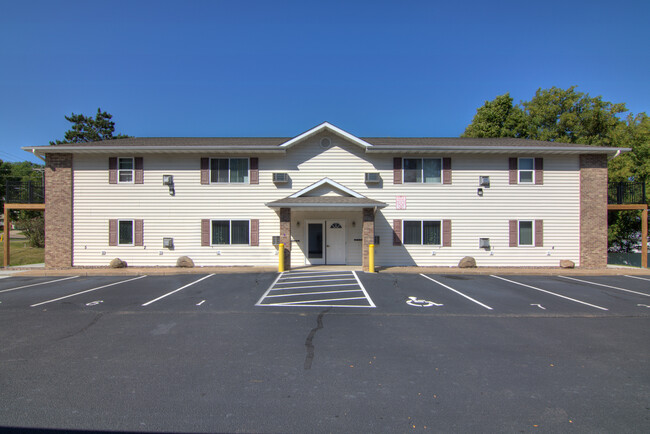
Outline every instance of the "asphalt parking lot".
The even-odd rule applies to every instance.
[[[650,354],[650,278],[646,276],[525,276],[364,273],[352,271],[294,271],[286,273],[258,273],[223,275],[16,277],[0,279],[0,426],[63,429],[196,432],[288,432],[518,431],[637,432],[650,430],[650,376],[646,365]]]

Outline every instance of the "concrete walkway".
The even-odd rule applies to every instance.
[[[221,274],[277,272],[277,267],[199,267],[189,268],[167,267],[132,267],[117,269],[106,267],[83,267],[52,269],[44,268],[41,263],[36,266],[10,267],[6,269],[0,269],[0,276],[7,275],[32,276],[69,276],[76,275],[85,276],[128,275],[165,275],[188,274],[207,274],[212,273]],[[557,267],[481,267],[471,269],[454,267],[379,267],[376,272],[383,273],[463,274],[470,275],[569,275],[650,275],[650,269],[618,266],[610,266],[605,269],[594,269],[586,268],[564,269]],[[363,271],[361,266],[311,266],[294,268],[290,271]]]

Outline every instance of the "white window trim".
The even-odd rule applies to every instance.
[[[117,182],[123,184],[133,184],[135,181],[135,158],[133,157],[117,157]],[[127,160],[127,159],[131,160],[132,164],[132,169],[120,169],[120,160]],[[120,178],[120,173],[122,172],[126,172],[128,171],[132,172],[131,173],[131,180],[129,181],[121,181]]]
[[[210,246],[251,246],[251,220],[243,218],[241,219],[225,219],[215,218],[210,220]],[[213,238],[213,221],[228,221],[229,225],[229,238],[230,242],[227,244],[215,244],[212,242]],[[248,221],[248,244],[232,244],[232,221]]]
[[[133,219],[118,219],[117,222],[117,245],[120,246],[134,246],[135,238],[135,220]],[[132,236],[131,243],[121,243],[120,240],[120,223],[122,222],[131,222],[132,228]]]
[[[517,161],[517,180],[518,184],[534,184],[535,182],[535,158],[531,157],[519,157]],[[528,169],[524,170],[520,169],[521,165],[521,160],[523,159],[532,160],[532,169],[528,170]],[[521,173],[523,172],[531,172],[531,181],[522,181],[521,178]]]
[[[443,224],[442,219],[430,219],[422,220],[410,219],[402,220],[402,244],[407,245],[416,246],[420,245],[421,246],[438,246],[438,247],[442,246],[443,236]],[[425,221],[428,222],[438,222],[440,225],[440,244],[424,244],[423,241],[424,234],[424,230],[423,226]],[[420,237],[420,244],[407,243],[403,240],[405,240],[406,225],[404,224],[407,222],[420,222],[420,228],[421,232]]]
[[[225,156],[221,157],[209,157],[208,173],[209,183],[218,185],[229,184],[242,185],[246,185],[250,184],[250,157],[232,157]],[[244,182],[230,182],[230,171],[231,165],[229,161],[233,159],[247,159],[247,164],[248,180]],[[212,160],[217,159],[229,159],[228,178],[228,182],[213,182],[211,174],[212,174]]]
[[[517,220],[517,246],[520,247],[535,247],[536,243],[535,242],[535,220],[533,219],[524,219],[522,220]],[[532,242],[531,244],[520,244],[520,234],[521,222],[531,222]]]
[[[402,182],[406,184],[423,184],[432,185],[443,184],[444,169],[443,168],[443,158],[439,157],[402,157]],[[421,182],[416,182],[406,181],[405,164],[405,159],[418,159],[422,160],[421,169]],[[428,183],[424,181],[424,159],[431,160],[440,160],[440,182],[430,182]]]

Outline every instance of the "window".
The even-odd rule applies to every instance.
[[[212,245],[229,245],[234,244],[249,245],[250,224],[250,220],[212,220],[211,224],[212,232]]]
[[[519,183],[534,183],[534,171],[535,167],[533,158],[518,158],[518,175]]]
[[[118,183],[133,183],[134,171],[134,158],[118,158]]]
[[[118,220],[118,245],[133,245],[134,225],[133,220]]]
[[[249,183],[249,162],[248,158],[212,158],[210,161],[210,183]]]
[[[533,221],[519,221],[519,234],[518,238],[519,242],[518,242],[520,246],[534,246]]]
[[[441,221],[404,221],[404,244],[429,245],[441,245]]]
[[[441,183],[442,163],[442,159],[438,158],[403,158],[404,180],[405,183]]]

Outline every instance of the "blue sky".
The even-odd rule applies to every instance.
[[[624,102],[633,113],[650,110],[649,1],[449,1],[162,1],[60,1],[0,0],[0,160],[39,162],[19,147],[48,144],[50,140],[61,139],[70,125],[63,117],[73,112],[94,115],[98,106],[114,115],[118,132],[140,137],[163,136],[294,136],[326,120],[358,136],[459,136],[482,103],[509,91],[516,102],[530,99],[538,88],[578,86],[578,90],[615,102]]]

